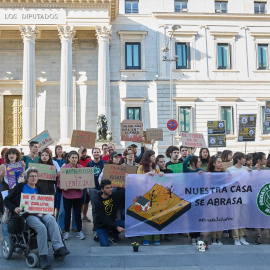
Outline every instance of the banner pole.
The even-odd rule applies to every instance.
[[[245,156],[246,154],[247,142],[245,142]]]

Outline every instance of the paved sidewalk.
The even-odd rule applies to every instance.
[[[185,269],[190,270],[205,269],[210,270],[214,269],[225,270],[229,269],[232,270],[244,270],[269,269],[270,261],[270,241],[267,230],[263,230],[263,244],[259,246],[254,244],[255,238],[253,231],[247,230],[247,240],[252,244],[248,246],[234,246],[232,238],[222,238],[224,246],[209,246],[209,250],[204,253],[198,252],[195,246],[190,245],[190,238],[182,235],[173,235],[173,242],[161,242],[161,246],[155,246],[151,243],[149,247],[140,246],[138,253],[133,252],[130,242],[139,241],[139,237],[127,238],[121,235],[122,240],[120,244],[107,247],[100,247],[99,243],[95,242],[93,238],[92,223],[83,222],[83,230],[86,236],[86,240],[79,240],[76,236],[76,232],[71,232],[71,239],[65,242],[71,253],[63,262],[54,261],[51,247],[49,258],[52,263],[51,269],[109,269],[113,270],[120,269],[130,269],[134,270],[145,269],[149,270],[164,269],[172,270],[173,269]],[[24,256],[20,255],[14,253],[12,257],[9,261],[3,259],[1,251],[0,262],[0,269],[28,269],[24,260]],[[210,240],[210,235],[207,233],[201,236],[202,240]]]

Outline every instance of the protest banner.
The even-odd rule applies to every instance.
[[[264,118],[264,125],[268,127],[270,126],[270,101],[266,101],[265,103]]]
[[[226,121],[222,120],[223,121],[207,121],[207,132],[208,136],[207,137],[208,143],[208,147],[211,148],[216,147],[214,148],[221,147],[226,147]]]
[[[123,120],[121,123],[121,141],[126,141],[141,142],[143,137],[143,125],[141,121],[139,120]]]
[[[117,165],[111,164],[105,164],[104,167],[103,175],[103,179],[109,179],[111,182],[113,187],[125,187],[125,184],[126,174],[136,174],[137,172],[138,167],[136,166]]]
[[[95,187],[94,174],[94,167],[73,168],[64,168],[62,167],[60,171],[60,181],[61,189],[76,189],[93,188]]]
[[[255,141],[256,129],[256,119],[257,115],[255,114],[241,114],[243,115],[239,115],[239,125],[238,142],[242,142]]]
[[[6,171],[7,175],[8,183],[10,189],[19,182],[23,182],[24,180],[24,167],[23,167],[21,162],[15,162],[17,163],[6,164]]]
[[[80,148],[82,146],[87,149],[91,149],[95,147],[96,135],[96,134],[97,133],[93,132],[78,130],[73,130],[71,143],[71,147],[76,147]]]
[[[196,232],[208,232],[242,228],[264,228],[269,227],[270,207],[269,201],[270,193],[269,172],[261,170],[249,172],[248,171],[232,172],[192,174],[192,178],[189,173],[173,174],[168,174],[163,177],[144,175],[128,175],[126,178],[126,192],[125,221],[126,237],[160,234],[170,234]]]
[[[20,208],[25,210],[23,211],[26,212],[33,214],[48,214],[52,215],[54,211],[54,196],[52,195],[31,194],[27,194],[21,193]]]
[[[206,148],[206,146],[203,134],[199,133],[193,133],[181,132],[181,137],[182,145],[188,147],[193,147]]]
[[[44,131],[35,137],[30,140],[29,142],[32,141],[37,141],[39,144],[39,152],[46,148],[50,145],[54,143],[54,142],[51,137],[48,131],[49,130],[46,130]]]
[[[42,164],[36,163],[29,163],[29,167],[33,167],[37,168],[39,172],[38,175],[38,179],[43,180],[50,180],[55,181],[56,179],[56,167],[53,165]]]
[[[151,143],[151,140],[159,141],[163,141],[163,129],[161,128],[149,128],[151,129],[146,129],[146,133],[147,141],[150,141]]]

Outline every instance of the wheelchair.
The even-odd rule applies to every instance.
[[[28,267],[33,268],[39,266],[39,258],[37,254],[31,251],[38,248],[37,243],[37,233],[33,229],[28,226],[26,222],[26,218],[28,217],[29,213],[26,212],[19,215],[15,215],[11,217],[8,223],[8,231],[9,235],[3,238],[2,246],[2,250],[3,258],[9,260],[12,256],[13,252],[20,254],[24,254],[26,259],[26,263]],[[54,259],[59,261],[65,258],[58,258],[54,253]],[[61,229],[59,228],[63,244],[66,248],[64,240],[62,236]],[[50,241],[49,233],[48,236],[48,245]]]

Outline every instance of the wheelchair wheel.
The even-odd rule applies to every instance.
[[[37,255],[34,253],[29,253],[26,258],[26,263],[28,267],[33,268],[37,267],[39,263],[39,259]]]
[[[14,245],[11,239],[9,238],[11,237],[4,237],[2,244],[2,249],[3,257],[8,260],[10,259],[13,253],[14,249]]]

